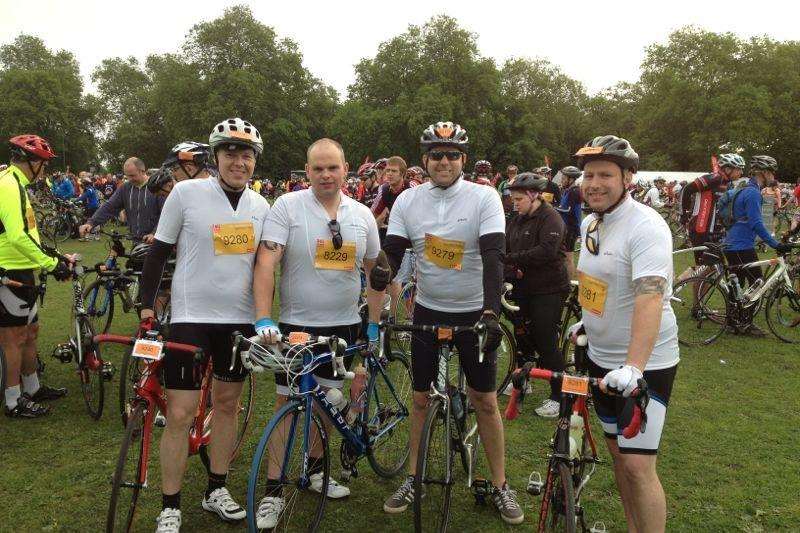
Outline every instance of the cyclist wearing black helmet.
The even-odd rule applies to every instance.
[[[547,188],[547,178],[527,172],[519,175],[513,184],[508,187],[517,214],[506,226],[506,276],[514,285],[514,297],[524,317],[529,318],[532,326],[527,333],[528,346],[533,347],[540,356],[540,367],[559,372],[564,371],[564,361],[558,348],[557,327],[563,305],[570,288],[563,244],[565,233],[565,225],[559,213],[541,197]],[[535,411],[540,417],[557,418],[559,410],[560,386],[551,382],[551,393]]]
[[[161,168],[149,178],[147,185],[148,189],[152,194],[163,197],[168,195],[175,183],[188,179],[211,177],[211,167],[209,163],[210,149],[209,145],[192,141],[186,141],[178,144],[172,148],[162,164]]]
[[[561,186],[562,190],[561,201],[557,209],[560,212],[566,226],[565,245],[567,253],[567,268],[570,279],[576,279],[576,273],[574,262],[573,253],[575,249],[575,245],[580,234],[580,225],[582,217],[582,206],[583,200],[581,196],[579,185],[575,184],[577,178],[581,176],[581,170],[574,166],[568,166],[561,169]]]
[[[582,193],[591,211],[581,225],[582,246],[578,266],[582,319],[589,341],[587,369],[592,377],[602,377],[601,387],[626,397],[640,385],[639,380],[644,376],[650,391],[650,401],[646,408],[647,423],[646,432],[629,439],[622,436],[617,421],[623,416],[624,400],[594,391],[594,405],[603,426],[607,445],[613,459],[615,475],[630,531],[664,532],[666,516],[665,496],[656,471],[656,457],[679,357],[676,319],[670,304],[673,267],[671,231],[662,217],[653,209],[633,200],[626,191],[639,165],[639,157],[627,140],[611,135],[605,135],[593,139],[576,153],[578,165],[583,171]]]
[[[490,467],[494,487],[491,498],[505,522],[516,524],[522,523],[524,515],[506,481],[504,435],[495,392],[496,350],[502,338],[498,320],[503,259],[505,219],[500,198],[492,188],[478,185],[462,179],[468,141],[467,133],[460,125],[449,122],[439,122],[426,128],[421,137],[422,161],[430,177],[430,181],[409,189],[399,196],[391,212],[384,247],[393,273],[397,272],[406,248],[413,248],[416,255],[417,293],[413,317],[414,324],[470,326],[478,322],[486,326],[487,332],[484,358],[480,363],[476,335],[469,333],[456,335],[455,340],[468,385],[468,394],[476,409],[477,422]],[[437,375],[437,357],[433,335],[415,334],[412,339],[413,410],[410,437],[410,476],[384,504],[384,511],[391,513],[403,512],[413,500],[413,479],[420,434],[427,405],[430,385]],[[434,248],[446,251],[443,257],[433,252]]]
[[[543,166],[535,169],[533,172],[538,175],[545,177],[547,181],[546,189],[542,195],[542,199],[548,203],[555,206],[559,206],[561,201],[561,191],[557,184],[553,182],[553,176],[552,169],[548,166]]]

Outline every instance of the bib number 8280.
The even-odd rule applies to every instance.
[[[250,241],[246,234],[235,234],[233,235],[222,235],[222,243],[226,246],[233,244],[246,244]]]

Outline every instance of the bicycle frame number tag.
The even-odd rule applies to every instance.
[[[562,380],[562,392],[572,394],[583,396],[588,396],[589,382],[588,378],[565,375]]]
[[[144,359],[156,361],[160,360],[163,356],[163,343],[157,341],[145,339],[138,339],[134,345],[132,353],[132,356]]]
[[[289,344],[304,344],[308,342],[310,338],[310,334],[306,332],[294,331],[295,332],[290,332],[288,336],[288,340]]]
[[[437,334],[438,340],[451,340],[453,337],[453,330],[449,328],[445,328],[441,327],[437,329]]]

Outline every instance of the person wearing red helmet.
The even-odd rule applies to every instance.
[[[66,394],[66,389],[58,389],[39,384],[37,372],[36,338],[38,333],[37,291],[31,289],[36,283],[35,271],[52,271],[59,281],[69,279],[72,256],[56,256],[42,248],[33,209],[25,187],[43,176],[47,163],[56,156],[48,142],[36,135],[21,135],[9,139],[11,158],[9,167],[0,173],[0,270],[4,279],[20,283],[23,287],[0,286],[0,346],[5,354],[7,369],[7,383],[4,391],[5,415],[17,418],[34,418],[46,415],[50,409],[39,402],[60,398]]]
[[[374,167],[374,163],[364,163],[359,168],[357,173],[361,182],[357,190],[356,199],[361,203],[371,208],[380,188],[378,183],[376,171]]]

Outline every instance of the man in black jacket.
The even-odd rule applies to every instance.
[[[531,173],[522,173],[509,188],[517,216],[510,221],[506,229],[506,252],[505,261],[508,276],[515,283],[514,296],[524,317],[531,321],[526,335],[528,343],[539,355],[539,366],[554,371],[564,371],[564,362],[558,349],[557,326],[562,308],[570,287],[564,247],[565,227],[562,217],[542,196],[548,188],[548,178]],[[541,417],[554,418],[558,416],[560,387],[556,384],[551,383],[551,394],[535,412]]]

